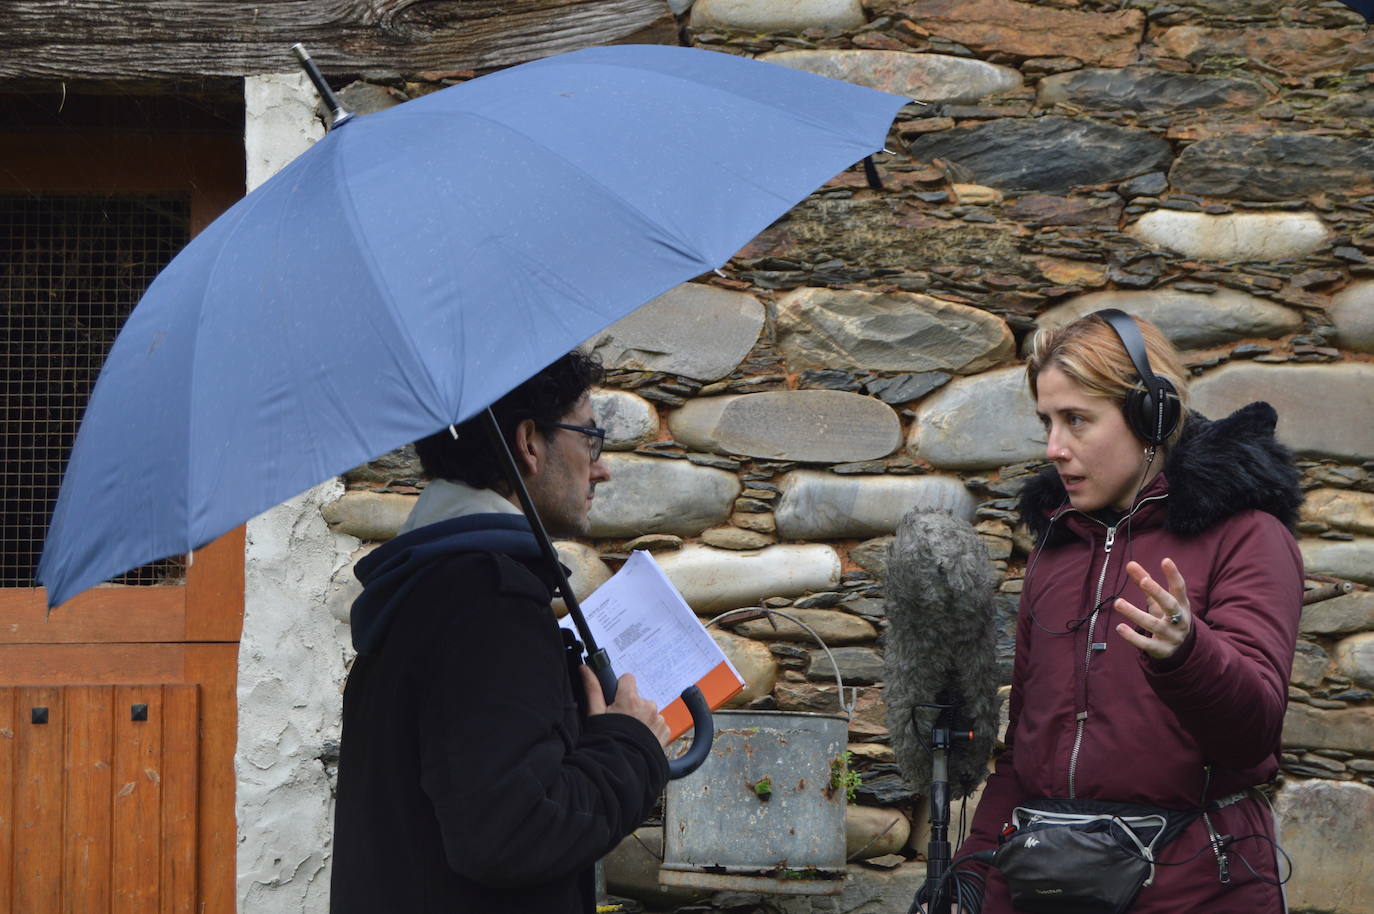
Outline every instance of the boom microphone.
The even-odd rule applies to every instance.
[[[951,747],[947,776],[953,798],[969,795],[984,779],[996,735],[998,678],[995,650],[995,575],[982,539],[969,523],[937,509],[917,508],[903,516],[889,552],[886,600],[889,627],[884,654],[886,719],[896,760],[909,782],[920,791],[932,782],[932,731],[943,708],[948,709],[949,730],[973,736]]]

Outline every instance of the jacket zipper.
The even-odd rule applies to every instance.
[[[1089,619],[1084,664],[1085,690],[1087,676],[1093,653],[1093,638],[1095,625],[1101,610],[1100,605],[1111,553],[1114,543],[1117,525],[1108,526],[1104,547],[1103,559],[1095,594],[1094,609]],[[1077,722],[1075,739],[1070,758],[1068,778],[1069,782],[1069,798],[1076,798],[1076,769],[1088,713],[1085,697],[1084,707],[1077,712],[1076,717]]]

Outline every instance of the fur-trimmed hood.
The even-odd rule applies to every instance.
[[[1168,452],[1161,475],[1168,493],[1164,525],[1171,532],[1187,536],[1199,534],[1225,518],[1245,510],[1256,509],[1273,515],[1291,530],[1295,526],[1303,496],[1299,485],[1300,477],[1290,451],[1273,437],[1278,414],[1267,402],[1254,402],[1219,420],[1209,420],[1195,412],[1190,412],[1179,443]],[[1019,501],[1020,516],[1039,541],[1050,529],[1053,515],[1067,504],[1067,494],[1053,466],[1026,482]],[[1062,525],[1055,525],[1049,546],[1073,535]],[[1157,477],[1145,494],[1157,491],[1162,484]]]

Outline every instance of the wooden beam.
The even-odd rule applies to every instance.
[[[5,3],[4,26],[0,31],[0,78],[105,79],[168,79],[188,77],[235,77],[296,70],[297,65],[288,48],[301,41],[325,72],[338,75],[380,70],[408,73],[481,69],[508,65],[583,47],[625,42],[676,43],[676,22],[665,0],[255,0],[246,3],[235,0],[15,0]]]

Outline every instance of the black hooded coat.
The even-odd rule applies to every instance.
[[[352,623],[358,655],[345,688],[331,893],[331,914],[493,914],[585,914],[594,910],[593,864],[648,816],[667,778],[666,758],[649,728],[625,714],[586,715],[577,661],[549,606],[554,591],[527,523],[521,515],[473,514],[422,527],[394,539],[357,563],[365,591],[354,605]]]

